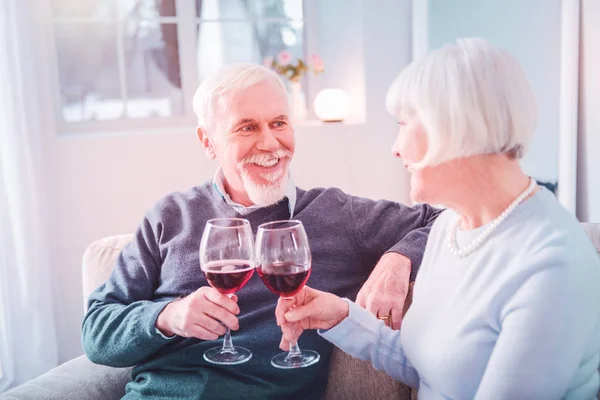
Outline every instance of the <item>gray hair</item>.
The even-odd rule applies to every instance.
[[[218,110],[224,111],[226,107],[230,95],[260,82],[271,79],[278,83],[283,91],[286,91],[284,84],[280,77],[272,70],[261,65],[246,63],[239,63],[226,66],[209,75],[200,85],[195,92],[193,99],[193,108],[197,117],[198,127],[210,130],[213,125],[215,116]]]
[[[494,153],[505,153],[515,158],[521,158],[529,146],[536,124],[536,106],[533,92],[524,72],[514,57],[509,53],[482,39],[460,39],[455,43],[449,44],[412,63],[400,73],[389,89],[386,100],[388,112],[397,117],[404,114],[415,115],[423,125],[428,137],[428,150],[423,160],[414,166],[419,167],[435,165],[457,158]]]

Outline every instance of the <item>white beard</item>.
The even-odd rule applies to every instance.
[[[256,205],[264,207],[275,204],[285,198],[288,180],[287,167],[285,173],[279,180],[269,184],[259,184],[254,181],[244,169],[242,172],[242,182],[250,200]]]
[[[261,174],[261,178],[268,182],[267,184],[255,182],[244,167],[246,163],[257,162],[260,164],[266,162],[266,158],[272,158],[263,154],[255,156],[252,156],[238,165],[238,168],[241,174],[242,182],[250,200],[256,205],[266,207],[277,203],[285,197],[288,183],[288,167],[280,169],[279,171],[275,172]],[[281,150],[273,154],[276,158],[291,157],[291,153]],[[280,162],[286,162],[284,159]]]

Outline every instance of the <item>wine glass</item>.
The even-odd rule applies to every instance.
[[[262,224],[258,229],[256,242],[257,272],[266,286],[274,293],[285,299],[289,310],[294,307],[293,296],[303,288],[310,275],[311,269],[311,252],[303,225],[300,221],[291,220],[289,221],[278,221]],[[319,361],[320,356],[316,351],[299,349],[296,338],[290,345],[289,352],[280,353],[271,360],[272,366],[283,369],[307,367]]]
[[[222,218],[207,221],[202,237],[200,247],[200,262],[201,268],[209,284],[215,289],[231,298],[234,293],[241,289],[250,279],[254,271],[254,259],[253,236],[250,224],[247,220],[235,218]],[[243,347],[233,346],[230,330],[227,326],[223,344],[221,347],[215,347],[208,350],[204,353],[204,359],[211,363],[223,365],[233,365],[247,362],[252,356],[251,351]]]

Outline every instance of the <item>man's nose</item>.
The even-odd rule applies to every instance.
[[[273,132],[268,128],[261,129],[260,137],[257,143],[257,149],[263,151],[273,151],[279,149],[280,144]]]

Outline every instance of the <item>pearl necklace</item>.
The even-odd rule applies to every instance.
[[[461,218],[459,216],[449,232],[448,241],[448,246],[451,253],[460,258],[464,258],[476,250],[491,234],[516,208],[522,202],[537,188],[537,182],[533,179],[529,178],[531,182],[527,189],[510,204],[497,218],[492,221],[478,237],[463,249],[459,249],[456,237]]]

